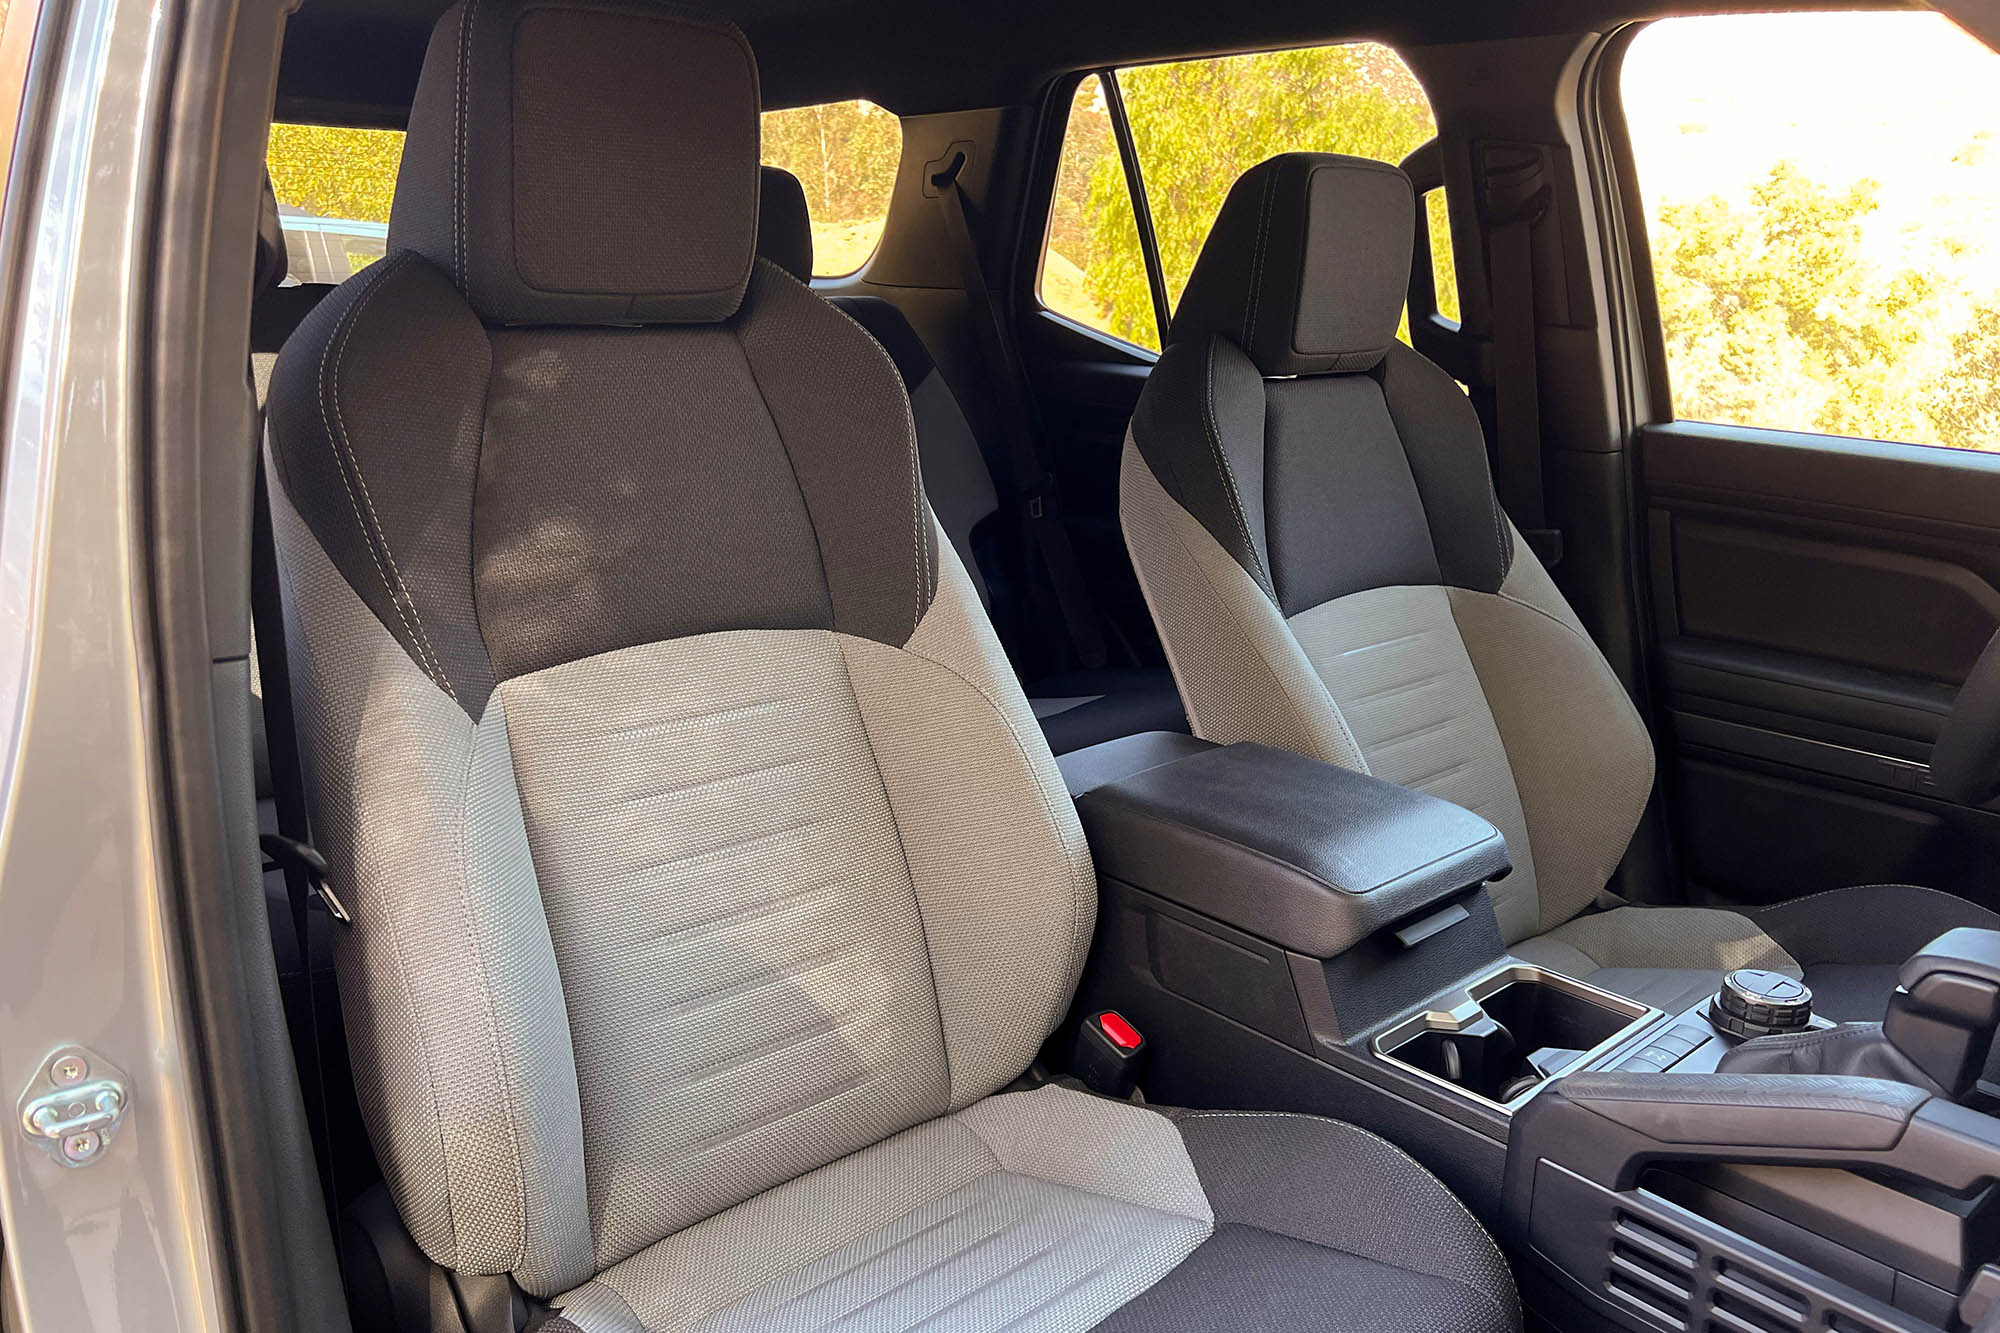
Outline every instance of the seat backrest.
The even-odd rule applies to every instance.
[[[831,303],[867,330],[894,361],[910,399],[928,498],[940,524],[988,607],[991,600],[985,577],[974,554],[972,535],[976,526],[998,510],[999,502],[991,469],[970,422],[921,339],[897,306],[882,298],[861,293],[832,296]],[[759,226],[759,252],[804,282],[810,281],[814,252],[806,198],[798,179],[782,168],[763,167],[763,188]]]
[[[322,302],[283,349],[273,382],[267,443],[293,677],[315,833],[356,921],[338,942],[342,1000],[359,1095],[390,1189],[416,1241],[435,1262],[551,1295],[750,1195],[993,1092],[1019,1075],[1066,1009],[1093,927],[1096,886],[1063,784],[958,561],[927,512],[903,384],[877,344],[786,272],[754,257],[759,184],[756,68],[740,32],[713,17],[648,0],[464,0],[439,20],[415,97],[385,257]]]
[[[1443,371],[1396,340],[1412,246],[1414,191],[1398,169],[1366,159],[1296,152],[1265,161],[1235,183],[1199,259],[1131,425],[1121,473],[1121,524],[1197,735],[1218,741],[1261,740],[1413,786],[1478,811],[1506,835],[1516,870],[1493,893],[1504,936],[1511,942],[1551,927],[1587,908],[1621,858],[1651,787],[1651,743],[1627,695],[1540,565],[1518,539],[1494,497],[1478,422],[1463,392]]]

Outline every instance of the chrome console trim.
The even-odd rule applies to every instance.
[[[1390,1051],[1426,1031],[1459,1032],[1484,1014],[1483,1000],[1509,985],[1524,981],[1538,982],[1625,1016],[1629,1021],[1583,1054],[1571,1068],[1585,1068],[1647,1026],[1667,1015],[1654,1007],[1529,963],[1508,960],[1462,986],[1442,993],[1430,1002],[1430,1006],[1388,1027],[1371,1039],[1368,1048],[1374,1057],[1457,1096],[1509,1115],[1554,1080],[1546,1078],[1502,1104],[1391,1055]]]

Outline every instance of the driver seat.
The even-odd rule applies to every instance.
[[[1482,815],[1506,836],[1515,869],[1491,891],[1502,934],[1515,955],[1676,1013],[1714,991],[1724,971],[1758,966],[1805,978],[1829,1018],[1880,1019],[1901,962],[1949,927],[2000,925],[1997,914],[1947,894],[1904,884],[1837,889],[1750,913],[1691,907],[1596,906],[1634,831],[1653,785],[1654,758],[1647,731],[1619,680],[1496,501],[1479,423],[1463,391],[1439,368],[1396,339],[1412,248],[1415,201],[1410,181],[1392,165],[1324,153],[1287,153],[1256,166],[1235,183],[1201,254],[1132,420],[1121,469],[1121,520],[1129,551],[1198,737],[1280,746],[1449,799]]]
[[[391,223],[391,253],[318,305],[281,352],[269,402],[271,505],[311,820],[354,922],[336,941],[342,1008],[360,1102],[391,1197],[418,1246],[498,1328],[524,1293],[548,1333],[781,1330],[1452,1330],[1511,1333],[1521,1320],[1506,1263],[1467,1211],[1413,1160],[1357,1128],[1310,1116],[1165,1111],[1023,1077],[1065,1015],[1093,933],[1097,880],[1059,772],[922,489],[908,401],[893,363],[858,326],[755,251],[759,86],[745,39],[720,19],[647,0],[462,0],[439,20],[417,89]]]

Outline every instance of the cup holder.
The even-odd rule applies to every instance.
[[[1650,1007],[1529,964],[1514,964],[1485,975],[1446,999],[1452,1007],[1428,1010],[1390,1028],[1371,1043],[1377,1055],[1477,1099],[1507,1109],[1529,1097],[1542,1083],[1598,1054],[1657,1013]]]

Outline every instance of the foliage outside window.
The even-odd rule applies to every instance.
[[[1697,17],[1656,22],[1634,39],[1624,63],[1621,91],[1643,198],[1675,415],[1683,419],[2000,451],[2000,98],[2000,58],[1939,14],[1899,12]]]
[[[1455,323],[1461,320],[1446,195],[1442,187],[1427,191],[1422,200],[1431,252],[1436,308],[1437,314]]]
[[[289,278],[300,282],[339,283],[385,254],[387,226],[405,135],[397,131],[279,123],[272,126],[266,160],[287,241]]]
[[[764,113],[762,122],[763,162],[789,171],[800,180],[806,196],[813,238],[815,276],[844,276],[859,270],[873,255],[885,227],[903,144],[900,118],[869,101],[855,100]]]
[[[1039,280],[1039,295],[1046,308],[1089,327],[1155,352],[1161,348],[1160,333],[1146,283],[1140,236],[1101,78],[1091,74],[1076,89],[1063,142]],[[1124,274],[1138,273],[1137,299],[1124,299]]]
[[[1435,122],[1424,91],[1399,56],[1385,45],[1358,43],[1138,66],[1117,71],[1164,272],[1168,309],[1174,310],[1230,187],[1242,173],[1271,156],[1290,151],[1329,151],[1398,162],[1435,135]],[[1065,143],[1042,278],[1043,298],[1048,307],[1145,347],[1158,345],[1142,335],[1153,323],[1149,283],[1101,90],[1093,77],[1080,86]],[[1456,290],[1442,191],[1426,199],[1440,313],[1457,318]]]

